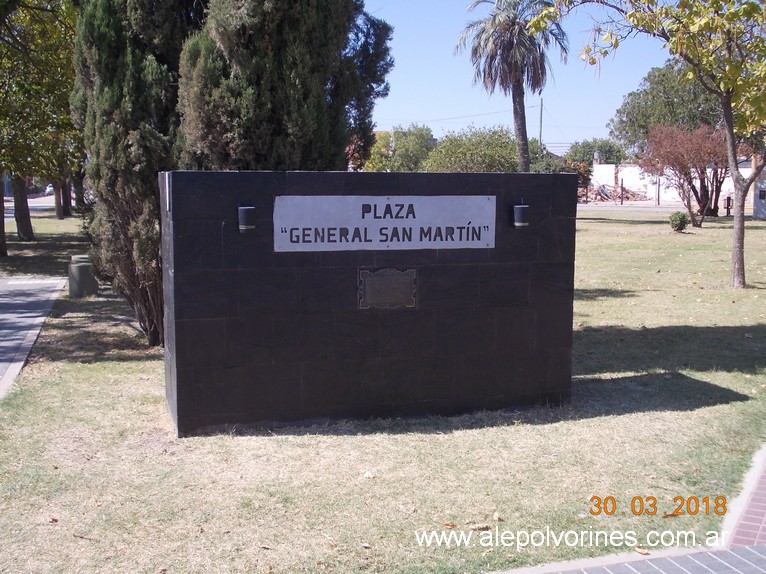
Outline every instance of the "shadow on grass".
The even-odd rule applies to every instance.
[[[679,370],[689,368],[700,371],[712,371],[754,373],[766,367],[766,355],[763,351],[766,340],[766,324],[746,327],[662,327],[636,330],[619,327],[587,328],[575,332],[572,398],[562,405],[539,405],[443,416],[392,418],[327,422],[323,424],[286,426],[277,430],[254,426],[236,427],[235,432],[242,435],[295,434],[300,435],[311,434],[334,435],[386,433],[441,433],[490,427],[523,424],[550,424],[604,417],[656,412],[683,412],[751,400],[748,395],[682,374]],[[600,374],[635,372],[640,374],[602,378]]]
[[[521,424],[552,424],[558,422],[642,413],[676,411],[681,412],[750,400],[748,395],[682,374],[681,370],[689,368],[699,371],[745,373],[755,373],[766,367],[766,353],[762,352],[766,338],[766,325],[753,325],[745,327],[702,327],[686,326],[633,329],[622,327],[590,327],[575,331],[572,399],[561,406],[522,406],[493,411],[484,411],[448,416],[392,417],[369,420],[339,420],[310,425],[289,424],[278,430],[242,424],[224,431],[243,435],[298,434],[341,435],[387,433],[441,433],[480,428]],[[30,360],[93,363],[104,361],[143,361],[162,360],[162,350],[147,347],[144,336],[137,328],[132,310],[122,298],[115,295],[104,294],[97,297],[74,300],[63,298],[56,303]],[[588,291],[587,296],[597,297],[624,296],[622,291],[615,293],[608,289]],[[606,378],[611,373],[637,373]]]
[[[138,329],[134,313],[122,297],[111,294],[103,294],[98,296],[80,299],[61,298],[54,305],[42,335],[35,346],[30,360],[63,361],[86,363],[92,363],[104,361],[145,361],[162,358],[162,349],[148,347],[144,334]]]
[[[575,408],[573,416],[564,418],[582,419],[597,416],[613,416],[645,412],[662,412],[669,411],[680,412],[750,400],[750,396],[717,385],[695,379],[679,373],[669,373],[647,374],[605,379],[585,379],[574,381],[572,404]]]
[[[636,297],[637,293],[634,291],[603,288],[604,289],[575,289],[574,294],[574,299],[580,301],[593,301],[601,299],[616,298],[625,298]]]
[[[254,425],[233,426],[219,431],[244,436],[289,435],[314,435],[339,436],[382,433],[393,434],[437,434],[493,427],[524,425],[543,425],[605,417],[657,412],[688,412],[703,408],[748,401],[747,395],[677,373],[659,373],[604,379],[587,379],[574,381],[571,401],[561,404],[520,405],[514,408],[473,412],[464,414],[411,417],[394,417],[364,420],[343,420],[270,428]]]
[[[0,274],[9,275],[28,275],[62,277],[68,274],[68,264],[72,255],[87,252],[89,245],[86,239],[70,234],[52,234],[36,233],[37,240],[33,242],[21,242],[17,240],[8,240],[8,257],[0,258]]]
[[[675,371],[690,368],[700,371],[714,371],[754,373],[766,367],[766,324],[745,326],[665,326],[653,328],[632,329],[624,327],[590,327],[574,331],[573,354],[574,358],[573,373],[577,378],[613,372]]]

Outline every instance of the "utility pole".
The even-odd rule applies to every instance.
[[[540,113],[539,134],[539,142],[542,149],[542,140],[543,118],[543,99],[541,96],[540,109]]]

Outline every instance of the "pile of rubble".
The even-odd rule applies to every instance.
[[[597,187],[590,186],[587,188],[578,188],[578,203],[603,202],[636,201],[643,201],[648,200],[646,193],[623,188],[605,185],[601,185]]]

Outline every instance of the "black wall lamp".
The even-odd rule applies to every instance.
[[[513,205],[513,225],[518,228],[525,227],[529,227],[529,206],[525,204]]]
[[[254,232],[256,228],[256,208],[251,206],[239,206],[238,210],[239,232],[245,234]]]

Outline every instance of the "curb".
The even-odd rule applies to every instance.
[[[35,317],[30,324],[25,326],[26,334],[8,367],[0,378],[0,401],[11,391],[13,383],[25,364],[29,354],[40,333],[42,327],[50,312],[53,305],[66,285],[66,278],[45,278],[47,283],[53,284],[51,291],[39,309],[39,316]],[[14,281],[40,281],[43,279],[26,276],[5,278]]]

